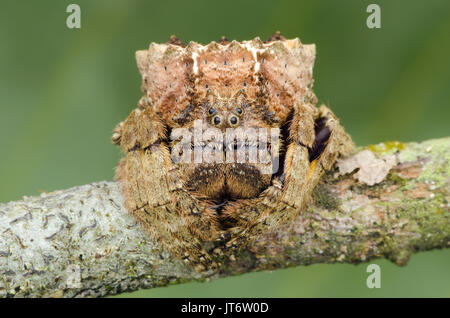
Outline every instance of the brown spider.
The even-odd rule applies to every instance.
[[[266,230],[290,221],[304,209],[310,195],[325,170],[330,169],[338,156],[348,154],[354,145],[333,113],[325,106],[316,107],[317,100],[312,90],[313,79],[312,70],[315,57],[315,45],[302,45],[298,39],[287,40],[277,32],[265,43],[256,38],[250,41],[230,42],[223,37],[219,43],[212,42],[207,45],[191,42],[186,46],[173,35],[167,44],[152,43],[148,49],[136,53],[138,67],[142,77],[143,98],[125,121],[118,124],[114,131],[113,142],[120,145],[126,155],[119,163],[116,176],[122,184],[126,207],[141,223],[155,240],[160,241],[174,256],[184,259],[199,270],[215,268],[214,258],[205,247],[206,242],[222,241],[225,246],[242,246]],[[260,139],[224,140],[218,132],[225,133],[233,129],[243,131],[263,129],[272,137],[278,131],[279,138],[260,144]],[[246,153],[237,161],[238,150],[252,148],[259,156],[264,152],[272,160],[268,162],[248,161],[250,154]],[[204,134],[211,131],[216,137],[209,139]],[[215,161],[205,154],[215,153]],[[225,150],[234,150],[228,158]]]

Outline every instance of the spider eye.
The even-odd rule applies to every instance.
[[[209,107],[208,113],[209,115],[213,115],[216,111],[215,108],[211,107],[210,109]]]
[[[239,119],[235,116],[231,116],[229,119],[229,123],[233,126],[235,126],[239,123]]]
[[[239,115],[242,115],[243,113],[243,109],[242,108],[238,106],[238,107],[235,108],[235,112]]]
[[[212,123],[217,126],[221,123],[221,119],[220,116],[216,116],[212,119]]]

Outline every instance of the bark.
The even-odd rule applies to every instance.
[[[0,297],[69,297],[102,296],[144,288],[150,288],[189,281],[215,278],[255,271],[318,263],[359,263],[375,258],[387,258],[400,265],[405,265],[411,253],[425,250],[450,247],[450,137],[417,143],[404,144],[393,142],[362,148],[357,151],[369,150],[393,166],[380,183],[370,186],[362,182],[362,168],[344,175],[339,174],[337,168],[326,175],[316,189],[310,206],[291,224],[279,228],[276,232],[265,233],[262,239],[242,250],[220,255],[221,267],[217,272],[197,273],[180,261],[174,260],[156,243],[151,240],[124,208],[117,182],[100,182],[42,195],[0,205]]]

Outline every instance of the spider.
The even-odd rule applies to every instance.
[[[200,271],[217,268],[217,263],[207,243],[219,242],[225,247],[241,247],[265,232],[291,220],[303,211],[314,188],[325,171],[331,169],[338,156],[346,155],[354,149],[352,141],[330,109],[323,105],[316,107],[317,99],[312,90],[313,81],[312,70],[315,57],[315,45],[302,45],[298,38],[288,40],[277,32],[264,43],[258,38],[248,41],[229,41],[225,38],[205,45],[194,42],[184,45],[173,35],[166,44],[152,43],[148,50],[136,51],[137,64],[142,78],[142,96],[136,109],[115,128],[112,139],[126,153],[117,166],[116,177],[121,183],[126,208],[142,224],[149,234],[179,259],[183,259]],[[250,149],[257,156],[250,161]],[[253,134],[238,138],[250,130]],[[225,139],[230,131],[236,135]]]

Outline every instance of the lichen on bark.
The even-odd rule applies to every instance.
[[[404,266],[412,253],[425,250],[450,247],[450,137],[417,143],[389,143],[366,147],[378,156],[395,155],[397,163],[380,183],[371,186],[364,184],[353,178],[352,174],[340,175],[336,169],[329,172],[315,190],[311,204],[295,221],[263,236],[242,250],[230,250],[217,257],[221,264],[219,271],[199,274],[181,262],[173,259],[155,242],[151,241],[146,233],[125,210],[118,183],[112,182],[101,182],[50,193],[0,205],[0,297],[66,297],[103,296],[143,288],[150,288],[189,281],[216,278],[252,271],[272,269],[316,263],[358,263],[382,257]]]

